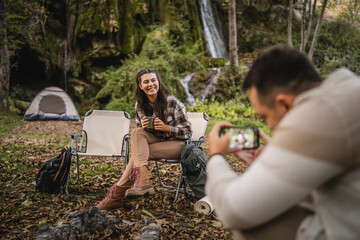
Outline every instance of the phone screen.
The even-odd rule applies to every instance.
[[[259,147],[259,135],[258,130],[257,128],[249,127],[245,128],[241,127],[237,127],[233,126],[234,127],[226,128],[222,128],[220,132],[220,137],[224,135],[227,132],[231,132],[230,143],[229,149],[233,149],[239,148],[244,149],[255,149]]]

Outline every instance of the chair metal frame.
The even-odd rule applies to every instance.
[[[181,160],[179,159],[150,159],[155,161],[156,169],[158,178],[161,186],[165,188],[174,189],[176,189],[175,200],[174,198],[173,205],[178,200],[179,192],[183,190],[186,195],[186,178],[184,174],[184,170],[181,164]],[[161,179],[158,162],[167,163],[173,164],[176,163],[180,164],[181,168],[181,171],[179,179],[176,187],[164,184],[162,180]],[[203,143],[205,142],[204,139],[205,131],[204,135],[199,138],[199,139],[195,140],[191,139],[192,140],[185,140],[186,145],[190,144],[194,144],[199,146]],[[202,113],[204,118],[205,119],[207,123],[206,122],[205,132],[209,120],[209,117],[206,113]],[[180,186],[184,185],[184,187]],[[187,191],[191,191],[190,189]],[[189,120],[191,120],[190,117]]]
[[[79,156],[92,156],[115,157],[121,157],[124,159],[123,162],[123,171],[125,170],[126,166],[126,165],[129,161],[129,149],[130,137],[129,133],[125,134],[122,140],[121,149],[121,154],[103,154],[89,153],[91,154],[86,153],[87,147],[87,145],[88,133],[83,129],[81,134],[72,134],[70,135],[72,140],[71,144],[72,156],[76,156],[77,162],[76,161],[77,167],[77,178],[79,182],[80,180],[79,163]],[[124,116],[128,119],[129,119],[129,127],[130,125],[130,115],[128,112],[122,111],[117,111],[119,112],[123,112]],[[107,111],[105,110],[90,110],[85,114],[85,118],[93,113],[93,111]],[[69,173],[68,178],[66,183],[65,192],[68,196],[69,194],[68,189],[69,177]],[[85,142],[84,153],[83,151],[82,153],[84,141]],[[75,149],[74,147],[75,144]]]

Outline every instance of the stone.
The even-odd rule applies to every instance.
[[[60,240],[65,239],[81,239],[84,237],[89,237],[93,234],[97,233],[102,233],[107,236],[108,236],[114,231],[115,227],[121,227],[121,229],[131,228],[135,224],[129,221],[122,221],[115,216],[99,211],[95,206],[87,210],[81,210],[72,212],[65,214],[63,218],[58,221],[56,225],[46,225],[40,228],[38,231],[35,239],[39,240],[52,239]]]
[[[161,227],[157,225],[155,220],[149,217],[144,217],[143,222],[143,226],[140,230],[139,232],[140,234],[134,237],[134,240],[153,240],[160,239],[160,237]]]

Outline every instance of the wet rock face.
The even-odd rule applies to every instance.
[[[193,76],[189,82],[189,90],[192,95],[196,98],[200,99],[202,101],[206,100],[205,99],[214,95],[218,86],[217,80],[221,72],[221,68],[209,68],[205,74],[196,74]]]
[[[125,231],[129,231],[136,223],[126,220],[122,220],[113,215],[108,214],[100,211],[95,207],[88,210],[81,210],[68,213],[59,221],[58,221],[56,226],[52,225],[47,225],[42,227],[38,230],[35,240],[56,240],[79,239],[87,239],[96,236],[109,237],[113,232],[115,228],[124,230]],[[161,228],[157,225],[155,220],[146,216],[143,220],[140,220],[139,224],[141,227],[139,234],[134,237],[135,240],[147,240],[160,239]]]

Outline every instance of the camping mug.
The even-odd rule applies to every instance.
[[[157,117],[153,116],[147,116],[147,117],[149,121],[148,129],[150,130],[154,130],[154,119]]]

